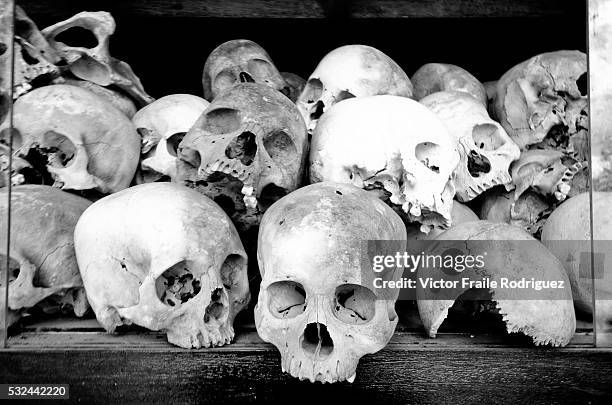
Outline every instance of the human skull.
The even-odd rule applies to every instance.
[[[453,200],[451,212],[452,226],[455,226],[461,223],[478,220],[479,218],[470,208],[465,205]],[[437,228],[432,229],[429,233],[422,232],[420,228],[420,224],[417,223],[413,224],[407,224],[407,240],[429,240],[433,239],[445,231]]]
[[[585,169],[589,165],[587,161],[581,162],[566,154],[560,151],[547,149],[535,149],[521,152],[520,159],[513,163],[511,169],[512,181],[515,187],[515,200],[528,189],[533,189],[538,193],[546,197],[554,196],[557,201],[562,201],[566,199],[572,187],[572,180],[576,174]]]
[[[73,237],[74,228],[80,216],[90,204],[88,200],[47,186],[37,185],[25,185],[13,188],[11,199],[11,229],[9,257],[9,283],[8,294],[9,324],[17,321],[23,312],[42,303],[43,300],[51,300],[70,305],[77,316],[83,316],[89,307],[85,295],[75,256]],[[8,190],[3,188],[0,192],[0,244],[7,246]],[[6,258],[4,249],[0,258],[2,269],[6,264]]]
[[[116,26],[114,18],[107,12],[81,12],[64,21],[55,24],[42,30],[42,34],[65,62],[73,75],[80,79],[89,81],[102,86],[116,86],[128,94],[141,106],[151,103],[153,99],[145,91],[139,79],[128,64],[111,56],[109,52],[109,43]],[[92,42],[86,41],[90,36],[94,37]],[[88,35],[84,35],[83,31],[88,31]]]
[[[322,114],[335,104],[348,98],[378,95],[393,95],[407,97],[413,97],[413,86],[406,74],[399,65],[388,56],[376,48],[363,45],[346,45],[329,52],[320,62],[307,81],[306,85],[296,103],[306,123],[308,131],[312,134]]]
[[[219,346],[230,342],[234,335],[233,326],[234,316],[248,304],[247,258],[235,228],[223,211],[214,202],[194,191],[174,183],[149,183],[135,186],[97,201],[83,215],[76,226],[74,239],[77,259],[89,301],[99,322],[110,333],[120,325],[134,323],[151,330],[165,331],[170,343],[186,348]]]
[[[362,269],[362,242],[369,240],[393,240],[406,242],[404,223],[391,209],[371,194],[347,184],[325,182],[304,187],[279,200],[264,215],[259,232],[258,261],[262,279],[258,302],[255,308],[255,320],[258,333],[263,340],[274,344],[281,353],[282,370],[297,378],[320,382],[353,381],[358,361],[363,355],[381,350],[389,342],[398,321],[394,306],[397,293],[393,299],[381,298],[373,288],[374,271]]]
[[[509,186],[512,180],[508,171],[510,164],[520,156],[520,151],[518,147],[510,138],[500,124],[490,118],[486,110],[486,106],[466,92],[437,92],[423,98],[420,102],[434,112],[446,125],[451,135],[455,138],[461,161],[455,171],[456,196],[458,200],[464,202],[472,200],[483,192],[497,185]]]
[[[497,118],[510,136],[521,149],[526,149],[533,145],[549,149],[562,149],[568,153],[576,153],[579,160],[586,161],[588,154],[588,106],[586,81],[587,77],[587,59],[584,53],[577,51],[559,51],[541,54],[515,66],[503,75],[497,83],[495,109]]]
[[[482,202],[480,214],[480,219],[500,223],[505,223],[516,226],[538,238],[544,225],[548,217],[553,210],[553,206],[550,204],[534,191],[528,190],[522,193],[518,196],[512,192],[508,192],[502,189],[495,189],[485,194]]]
[[[289,89],[284,79],[277,69],[267,52],[259,45],[252,41],[243,39],[238,39],[225,42],[214,49],[205,62],[202,81],[204,92],[204,98],[211,101],[225,90],[239,83],[257,83],[268,86],[289,96]]]
[[[431,227],[447,228],[451,221],[450,213],[455,190],[452,177],[459,160],[455,139],[449,133],[440,119],[422,104],[408,98],[388,95],[381,95],[352,99],[336,104],[322,117],[313,134],[310,156],[310,179],[312,183],[326,181],[350,183],[358,187],[382,192],[392,205],[400,206],[409,220],[423,224],[422,231],[428,233]]]
[[[281,197],[294,190],[301,184],[307,156],[308,141],[304,123],[296,107],[289,99],[270,87],[254,83],[243,83],[235,86],[217,96],[180,143],[178,151],[177,178],[173,180],[195,188],[216,201],[229,214],[242,232],[258,224],[261,216],[266,208]]]
[[[126,115],[130,120],[136,114],[137,110],[136,104],[132,100],[132,99],[123,93],[111,88],[103,87],[91,82],[83,80],[60,78],[55,84],[65,84],[72,85],[83,88],[110,102],[114,106]]]
[[[45,177],[45,182],[64,189],[77,190],[90,190],[94,189],[103,194],[112,193],[128,187],[134,175],[139,160],[140,139],[133,125],[127,117],[108,102],[87,90],[71,85],[52,85],[36,89],[18,99],[14,105],[14,127],[18,132],[13,141],[17,155],[24,158]]]
[[[187,94],[175,94],[163,97],[144,107],[133,117],[132,121],[142,138],[142,146],[141,153],[142,157],[141,166],[145,182],[157,181],[164,177],[171,178],[176,177],[176,159],[178,146],[185,135],[209,105],[207,101],[199,97]]]
[[[419,68],[412,77],[411,81],[414,87],[414,96],[416,100],[420,100],[429,95],[441,91],[456,91],[465,92],[471,95],[487,107],[487,93],[482,83],[470,73],[457,65],[438,63],[428,63]]]
[[[486,288],[492,294],[491,299],[505,322],[508,333],[521,332],[531,338],[536,345],[566,346],[574,335],[576,324],[571,291],[568,287],[542,290],[537,293],[524,291],[520,288],[505,288],[500,284],[501,278],[552,281],[562,281],[564,285],[569,285],[568,279],[562,264],[545,246],[521,229],[511,225],[484,221],[476,221],[463,223],[453,227],[437,237],[428,255],[442,255],[446,252],[457,249],[460,241],[464,250],[474,257],[482,256],[484,265],[482,268],[473,267],[456,274],[454,269],[428,267],[417,270],[418,277],[452,280],[456,277],[477,280],[488,278],[499,281],[497,287]],[[461,282],[453,292],[446,288],[426,288],[417,282],[417,302],[421,319],[428,334],[434,337],[455,301],[470,289]]]
[[[288,72],[281,72],[282,76],[286,82],[289,90],[288,97],[295,103],[305,87],[306,83],[305,79],[294,73]]]
[[[25,13],[19,6],[15,6],[14,59],[13,98],[15,99],[30,91],[33,87],[46,84],[50,84],[51,80],[60,75],[60,70],[56,65],[60,60],[60,56],[49,44],[36,25]]]
[[[590,264],[592,233],[595,244],[596,256],[605,249],[604,264],[599,267],[602,273],[597,275],[596,286],[598,305],[597,310],[604,312],[596,316],[602,319],[607,318],[608,322],[612,322],[612,274],[608,259],[609,244],[612,239],[612,220],[610,214],[610,206],[612,202],[612,192],[593,192],[591,199],[591,194],[587,192],[570,198],[563,203],[551,214],[542,231],[542,243],[548,247],[564,264],[569,278],[574,298],[574,306],[584,314],[593,314],[593,280],[590,266],[584,266],[585,262],[584,255],[588,254],[586,262]],[[596,213],[596,220],[591,223],[591,212]]]

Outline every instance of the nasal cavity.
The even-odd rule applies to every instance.
[[[333,352],[333,341],[328,331],[326,326],[320,323],[311,323],[307,325],[302,338],[302,348],[307,355],[311,356],[316,360],[325,360]]]
[[[478,177],[482,174],[489,173],[491,169],[491,165],[489,160],[485,156],[481,155],[476,152],[472,150],[468,157],[468,171],[472,177]]]
[[[325,105],[324,104],[320,99],[314,106],[310,115],[311,119],[316,120],[318,120],[324,112]]]
[[[251,75],[245,72],[240,72],[239,77],[241,83],[253,83],[255,82]]]
[[[231,159],[237,159],[241,161],[241,163],[247,166],[251,165],[255,158],[257,150],[256,137],[253,133],[247,131],[235,138],[228,146],[225,151],[226,156]]]

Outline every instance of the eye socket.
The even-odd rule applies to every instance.
[[[578,86],[579,91],[582,96],[587,96],[588,94],[588,73],[586,72],[580,76],[576,82],[577,88]]]
[[[374,318],[376,310],[376,296],[372,291],[362,286],[353,284],[345,284],[340,286],[336,289],[333,310],[336,317],[343,322],[349,324],[366,324]]]
[[[415,149],[415,157],[429,169],[433,172],[438,173],[440,172],[439,156],[439,152],[440,148],[439,145],[429,142],[422,142],[417,145]]]
[[[272,77],[280,75],[272,65],[267,61],[260,59],[252,59],[247,62],[247,66],[248,70],[252,77],[257,82],[263,82],[270,83]]]
[[[300,315],[306,310],[306,294],[303,286],[299,283],[292,281],[281,281],[273,283],[267,288],[268,296],[269,296],[268,307],[273,316],[280,319],[290,319]]]
[[[186,132],[180,132],[172,135],[167,139],[167,145],[166,143],[168,153],[173,157],[177,157],[177,153],[178,147],[181,141],[182,141],[186,134]]]
[[[472,132],[472,137],[474,142],[477,147],[483,150],[488,151],[496,150],[500,148],[505,142],[500,133],[500,129],[496,126],[492,124],[478,124],[473,127]]]
[[[68,46],[73,47],[78,47],[90,49],[97,47],[99,43],[97,38],[91,30],[84,27],[78,26],[73,26],[55,35],[53,39],[57,42],[60,42]]]
[[[345,91],[341,91],[336,98],[336,102],[339,102],[348,99],[357,97],[347,90]]]
[[[161,302],[172,307],[178,306],[188,301],[196,296],[200,291],[201,287],[199,279],[195,278],[189,269],[196,265],[188,260],[183,260],[170,267],[161,275],[156,279],[155,283],[157,295]]]
[[[225,134],[236,131],[241,127],[241,120],[239,115],[239,111],[231,108],[217,108],[217,109],[207,112],[205,117],[204,124],[205,128],[201,128],[212,134]]]
[[[323,90],[323,83],[318,79],[314,78],[308,80],[300,98],[300,99],[304,101],[308,104],[313,104],[318,101],[322,94]]]
[[[217,93],[217,94],[223,92],[223,91],[232,87],[239,82],[239,78],[230,70],[222,70],[218,75],[214,77],[213,87]]]

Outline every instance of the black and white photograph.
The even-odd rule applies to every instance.
[[[0,401],[101,404],[516,404],[612,404],[612,0],[0,0]]]

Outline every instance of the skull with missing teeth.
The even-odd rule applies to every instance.
[[[459,161],[456,142],[440,119],[422,104],[404,97],[381,95],[347,100],[332,107],[321,119],[312,138],[310,161],[310,182],[333,181],[353,184],[358,187],[379,192],[393,205],[401,207],[408,219],[423,224],[423,231],[428,232],[432,227],[445,228],[450,225],[450,215],[455,189],[453,182],[453,173]]]
[[[532,147],[562,150],[576,155],[579,160],[585,161],[588,154],[588,105],[586,84],[587,60],[585,53],[577,51],[559,51],[538,55],[514,67],[504,74],[497,84],[495,107],[496,116],[512,139],[523,149]]]
[[[77,223],[74,236],[76,255],[88,298],[99,322],[107,331],[112,332],[120,325],[134,323],[152,330],[166,331],[169,343],[188,348],[219,346],[230,342],[234,335],[232,323],[236,314],[246,306],[249,300],[247,273],[247,258],[235,227],[223,211],[207,197],[180,185],[171,183],[151,183],[135,186],[97,201],[88,208]]]
[[[208,57],[205,63],[202,80],[205,98],[211,101],[225,90],[239,83],[257,83],[268,86],[283,93],[288,96],[290,90],[285,80],[274,64],[266,51],[260,45],[248,40],[240,39],[226,42],[217,47]]]
[[[348,98],[378,95],[393,95],[407,97],[412,97],[413,87],[408,77],[399,65],[388,56],[376,48],[363,45],[346,45],[332,51],[323,58],[309,78],[303,91],[296,103],[306,123],[309,133],[313,132],[321,115],[335,104]]]
[[[193,187],[216,201],[232,218],[239,228],[246,229],[258,224],[261,215],[269,205],[281,197],[297,188],[302,180],[307,149],[307,135],[303,121],[294,104],[287,98],[268,86],[252,83],[244,83],[231,88],[217,97],[194,125],[180,144],[178,152],[177,181]]]
[[[141,163],[142,174],[145,182],[157,181],[166,177],[171,178],[176,176],[176,156],[178,145],[185,135],[208,106],[209,102],[199,97],[187,94],[173,94],[161,98],[138,111],[132,120],[138,132],[142,136]]]
[[[18,132],[13,141],[18,155],[25,159],[43,176],[45,184],[52,184],[63,189],[78,190],[95,190],[105,194],[112,193],[128,187],[135,173],[139,158],[140,140],[135,128],[129,119],[109,102],[84,89],[69,85],[52,85],[36,89],[18,99],[14,105],[14,127]]]
[[[458,200],[464,202],[472,200],[483,192],[497,185],[510,186],[512,180],[508,171],[510,164],[520,156],[520,151],[518,147],[507,134],[501,125],[490,118],[484,104],[466,92],[450,92],[444,91],[434,93],[424,98],[420,102],[436,113],[439,118],[445,123],[450,133],[455,137],[461,160],[455,171],[456,178],[455,183]]]
[[[385,346],[393,334],[397,321],[394,305],[398,290],[394,289],[388,297],[374,290],[375,273],[362,264],[362,242],[369,240],[397,241],[396,249],[405,246],[406,232],[403,222],[390,208],[371,194],[348,184],[330,183],[318,183],[300,189],[278,201],[265,213],[259,232],[258,260],[262,278],[261,289],[255,315],[257,331],[264,340],[273,343],[280,351],[283,370],[298,378],[322,382],[353,381],[358,362],[363,355],[376,352]],[[398,280],[402,271],[393,271],[391,278]]]

